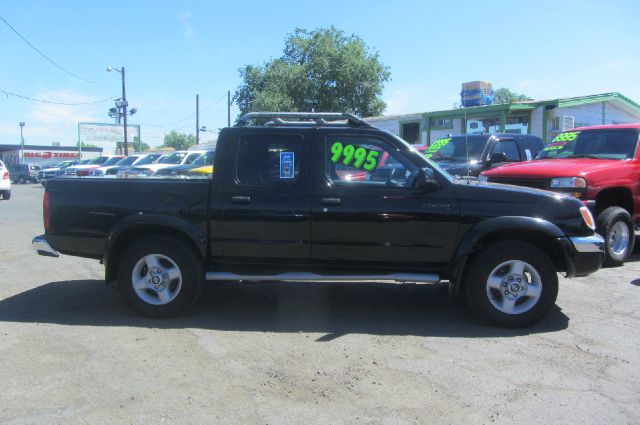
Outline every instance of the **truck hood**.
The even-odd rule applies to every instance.
[[[584,176],[592,173],[610,169],[614,169],[622,165],[622,160],[597,159],[579,158],[567,158],[565,159],[551,159],[535,160],[519,163],[509,164],[483,172],[482,174],[491,177],[565,177]]]
[[[484,163],[477,161],[436,161],[439,167],[443,169],[452,175],[470,175],[477,176],[482,170]]]
[[[462,215],[477,216],[487,219],[502,216],[525,216],[548,221],[562,230],[566,236],[591,234],[593,232],[586,226],[579,210],[584,205],[574,197],[558,193],[542,190],[517,186],[480,182],[473,179],[457,179],[455,189],[462,203],[468,211],[462,211]]]

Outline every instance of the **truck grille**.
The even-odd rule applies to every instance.
[[[494,183],[506,184],[511,185],[522,186],[539,189],[550,190],[550,179],[521,178],[495,178],[491,177],[488,181]]]

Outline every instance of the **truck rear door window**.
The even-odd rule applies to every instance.
[[[241,137],[238,146],[236,172],[236,181],[241,184],[258,185],[288,185],[295,184],[299,178],[301,162],[303,158],[303,137],[296,135],[270,136],[264,135],[246,135]]]

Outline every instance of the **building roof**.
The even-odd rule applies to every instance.
[[[412,117],[441,118],[472,117],[503,112],[524,111],[532,110],[542,106],[549,106],[552,108],[570,107],[601,102],[612,102],[625,111],[632,114],[640,114],[640,104],[637,103],[617,92],[612,92],[583,96],[553,99],[547,100],[532,100],[509,103],[470,107],[410,114],[382,116],[366,118],[367,121],[393,120],[396,119],[408,119]]]

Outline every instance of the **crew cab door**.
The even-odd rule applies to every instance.
[[[222,237],[218,239],[225,261],[237,260],[243,263],[269,263],[282,264],[282,260],[297,261],[308,261],[310,257],[310,225],[311,197],[309,167],[310,145],[310,132],[285,130],[278,134],[272,130],[248,129],[234,134],[233,146],[229,146],[225,157],[234,163],[225,165],[226,173],[222,205]]]
[[[458,232],[458,207],[452,183],[447,180],[439,189],[428,193],[414,185],[419,168],[410,160],[408,155],[419,155],[407,151],[403,152],[380,132],[364,132],[357,134],[328,129],[319,129],[314,144],[314,188],[312,212],[312,258],[316,264],[332,268],[399,271],[439,269],[449,262],[455,246]]]

